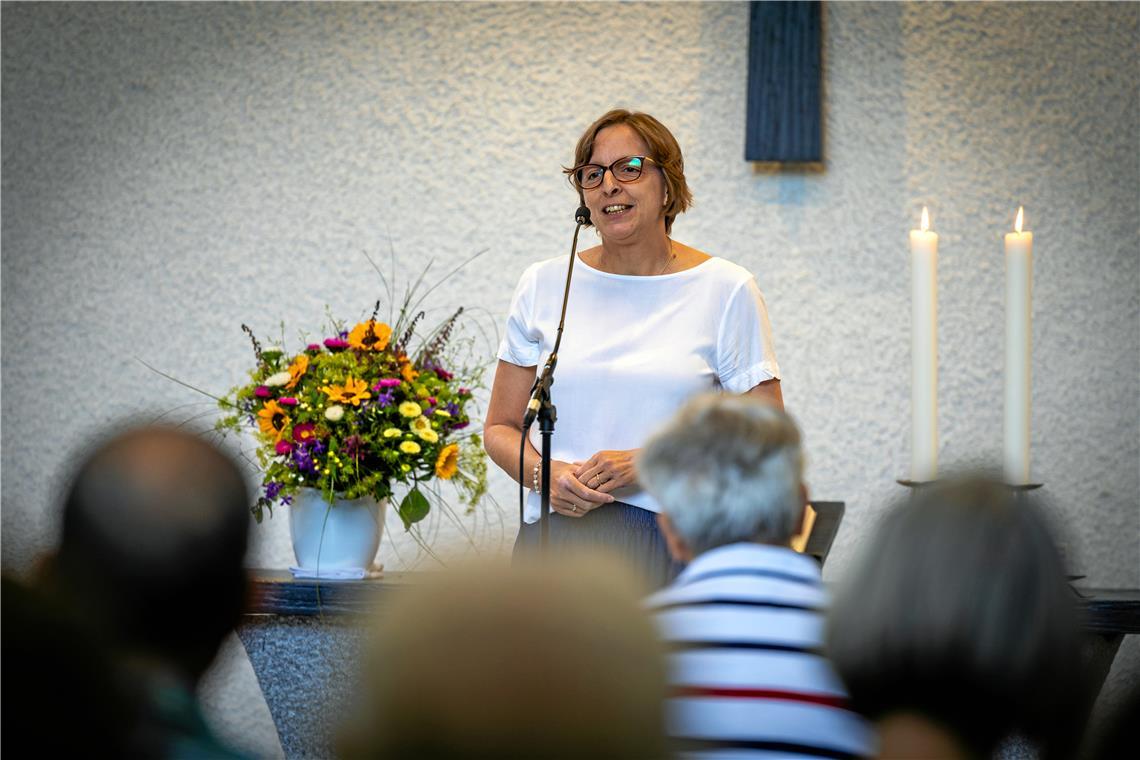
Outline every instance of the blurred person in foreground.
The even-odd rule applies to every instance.
[[[695,398],[644,446],[637,465],[645,486],[663,506],[658,520],[673,557],[689,564],[672,584],[646,600],[672,652],[668,729],[688,757],[863,757],[874,750],[870,726],[848,708],[844,689],[821,651],[827,595],[817,561],[790,548],[789,543],[801,529],[807,498],[799,433],[792,419],[777,408],[751,397],[713,394]]]
[[[829,626],[829,651],[851,695],[852,705],[877,724],[883,758],[982,758],[991,756],[1004,740],[1018,737],[1034,744],[1041,758],[1073,757],[1087,713],[1089,691],[1081,676],[1076,599],[1067,586],[1062,561],[1043,515],[1029,499],[1019,499],[1007,485],[977,477],[961,477],[927,486],[888,515],[836,599]]]
[[[243,564],[248,538],[249,494],[239,468],[228,456],[196,435],[169,428],[146,427],[126,430],[98,444],[78,468],[65,497],[60,545],[45,568],[44,589],[55,601],[68,607],[93,638],[108,645],[115,669],[140,702],[130,740],[132,757],[240,757],[215,737],[204,720],[195,696],[196,684],[212,662],[225,636],[234,629],[246,598],[246,582]]]
[[[383,610],[368,652],[352,717],[342,730],[337,747],[342,758],[486,758],[529,760],[536,758],[658,758],[666,756],[662,708],[665,680],[663,658],[653,630],[622,564],[586,551],[573,559],[516,562],[513,568],[490,566],[453,570],[405,592]]]
[[[2,755],[9,757],[32,756],[48,758],[88,757],[96,749],[102,757],[124,757],[130,754],[129,739],[132,719],[138,707],[117,677],[107,646],[93,636],[68,609],[16,578],[5,576],[0,582],[0,618],[3,622],[0,647],[3,664],[3,729]]]

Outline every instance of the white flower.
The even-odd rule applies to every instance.
[[[340,421],[344,416],[344,408],[339,405],[334,405],[326,408],[324,415],[327,420],[334,422]]]
[[[264,385],[271,387],[276,387],[283,386],[290,381],[291,377],[290,373],[287,371],[283,371],[270,376],[264,381]]]

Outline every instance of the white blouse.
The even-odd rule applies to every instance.
[[[740,394],[767,380],[780,377],[764,298],[750,271],[715,256],[688,270],[657,276],[611,275],[576,260],[567,309],[566,322],[551,394],[558,413],[551,445],[553,459],[580,463],[599,451],[637,449],[694,394],[721,389]],[[568,258],[563,256],[533,264],[524,271],[514,294],[498,359],[520,366],[543,365],[552,350],[558,326]],[[617,500],[659,513],[657,501],[641,488],[632,486],[611,493]],[[530,524],[540,517],[539,493],[529,493],[524,518]],[[530,431],[532,445],[541,449],[538,423]]]

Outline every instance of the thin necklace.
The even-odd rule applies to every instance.
[[[670,255],[661,271],[657,273],[656,277],[664,274],[671,264],[676,257],[676,255],[673,251],[673,241],[668,237],[669,243],[669,249]]]

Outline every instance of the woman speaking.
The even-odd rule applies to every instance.
[[[600,237],[602,244],[581,252],[574,273],[551,398],[559,413],[552,441],[550,539],[552,547],[588,544],[620,552],[653,588],[668,583],[677,572],[656,524],[657,502],[639,486],[634,459],[643,442],[691,396],[714,389],[759,395],[782,408],[778,369],[764,299],[752,275],[742,267],[671,239],[673,219],[691,205],[680,147],[668,129],[648,114],[613,109],[594,122],[577,142],[572,168],[565,170]],[[522,421],[537,369],[552,351],[559,319],[568,260],[564,255],[530,265],[521,277],[512,300],[485,422],[485,447],[497,465],[532,491],[528,497],[515,552],[538,544],[540,454],[537,424],[531,430],[521,473],[518,468]]]

